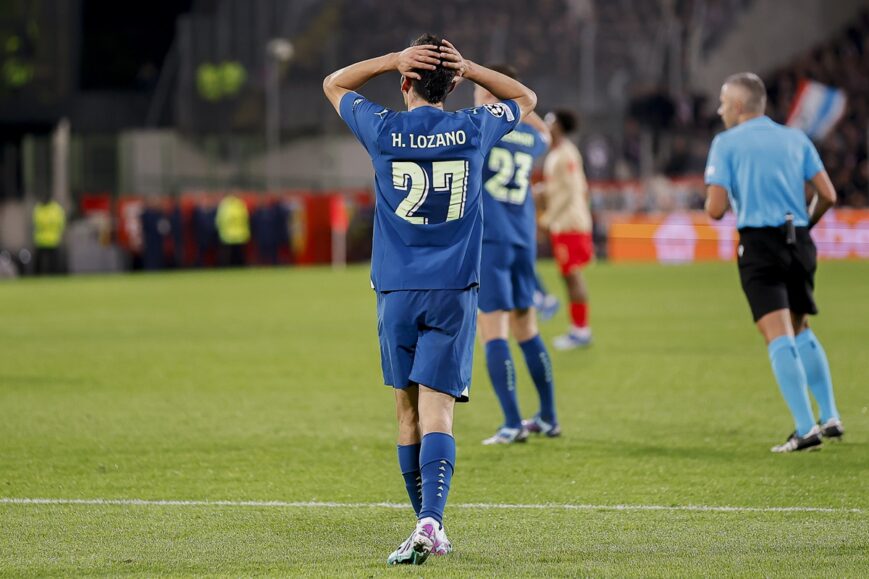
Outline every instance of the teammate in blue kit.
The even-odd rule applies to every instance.
[[[505,135],[489,153],[483,171],[483,193],[484,222],[482,263],[478,321],[485,348],[488,373],[504,415],[504,423],[493,436],[483,441],[485,445],[525,442],[530,431],[554,437],[560,434],[554,406],[554,388],[550,358],[538,329],[534,305],[536,244],[536,219],[534,202],[530,192],[530,178],[534,160],[546,152],[551,138],[548,127],[540,117],[531,112],[512,132]],[[518,342],[540,398],[540,413],[523,425],[516,394],[516,373],[508,342],[511,331]],[[499,99],[478,84],[474,91],[475,106],[495,104]],[[510,67],[497,65],[494,69],[515,79],[517,73]]]
[[[772,452],[781,453],[808,450],[822,445],[822,438],[841,439],[844,431],[835,401],[829,365],[824,349],[808,324],[808,316],[818,314],[813,294],[816,265],[816,248],[808,232],[836,202],[836,192],[813,144],[802,131],[777,124],[765,115],[766,89],[761,79],[753,73],[740,73],[728,77],[721,89],[719,113],[727,130],[716,136],[710,148],[705,176],[707,187],[706,211],[713,219],[721,219],[730,204],[736,214],[739,233],[738,264],[741,283],[756,325],[766,342],[773,372],[794,420],[795,430],[784,443],[772,447]],[[820,409],[820,422],[816,425],[808,395],[810,390]],[[807,209],[806,186],[808,182],[814,199]]]
[[[455,443],[452,433],[454,403],[468,399],[474,342],[483,228],[481,175],[484,161],[491,148],[536,106],[536,95],[521,83],[463,58],[451,43],[427,33],[403,51],[363,61],[334,72],[324,80],[324,93],[372,158],[375,174],[376,201],[371,280],[377,295],[378,330],[385,383],[394,388],[398,422],[398,459],[408,494],[418,518],[414,531],[386,561],[390,564],[422,564],[432,551],[440,554],[451,550],[443,529],[443,515],[455,462]],[[393,71],[401,72],[401,90],[407,111],[392,111],[370,101],[355,92],[373,77]],[[455,112],[443,111],[444,99],[462,77],[484,87],[502,102]]]

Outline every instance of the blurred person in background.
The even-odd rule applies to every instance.
[[[165,211],[164,203],[160,199],[150,198],[145,201],[145,206],[140,216],[143,245],[143,257],[142,266],[144,270],[149,271],[163,270],[166,266],[165,259],[165,239],[171,232],[171,223]]]
[[[248,208],[244,201],[232,193],[223,198],[218,206],[216,216],[216,225],[221,245],[221,262],[223,266],[238,267],[246,265],[246,248],[251,236]]]
[[[34,207],[32,215],[33,235],[33,240],[35,248],[35,275],[59,274],[63,272],[63,267],[60,248],[62,242],[66,224],[66,215],[62,206],[56,201],[46,195],[38,201]]]
[[[189,232],[189,215],[186,219],[182,210],[180,199],[176,196],[171,200],[167,215],[171,233],[172,245],[172,259],[169,267],[182,267],[186,265],[186,246],[185,241],[187,237],[186,233]]]
[[[822,444],[822,437],[839,440],[844,432],[835,401],[829,365],[824,349],[808,324],[808,316],[818,314],[813,294],[816,265],[816,249],[809,231],[836,202],[836,192],[813,144],[802,131],[777,124],[765,115],[766,91],[762,80],[754,73],[740,73],[728,77],[721,89],[719,114],[727,130],[715,137],[710,148],[705,177],[707,188],[706,212],[714,219],[721,219],[731,205],[736,215],[739,233],[738,264],[741,283],[756,325],[766,342],[773,373],[794,420],[795,429],[783,444],[772,447],[772,452],[782,453],[812,449]],[[808,393],[810,389],[819,407],[821,421],[816,425]],[[807,209],[806,186],[808,181],[817,194]]]
[[[456,444],[452,434],[455,402],[468,402],[475,337],[483,234],[482,163],[494,145],[536,107],[536,94],[514,79],[467,60],[447,41],[426,33],[404,51],[362,61],[336,71],[323,80],[326,97],[370,155],[376,174],[375,230],[370,280],[377,296],[378,325],[384,382],[394,388],[398,424],[398,459],[404,483],[417,518],[415,530],[387,559],[388,564],[423,564],[431,553],[446,554],[451,550],[442,522],[455,465]],[[356,92],[372,78],[395,70],[402,74],[400,87],[407,111],[396,112],[375,104]],[[499,102],[455,112],[444,112],[443,102],[462,77],[481,86],[496,96]]]
[[[506,444],[525,442],[529,432],[555,437],[561,432],[556,418],[551,360],[539,332],[534,308],[536,245],[535,204],[529,188],[534,160],[545,153],[551,140],[548,127],[538,115],[531,113],[514,130],[503,137],[490,151],[484,163],[482,176],[484,221],[478,324],[485,351],[488,374],[504,415],[504,422],[494,435],[484,440],[483,445]],[[508,340],[511,333],[518,342],[539,396],[541,410],[534,418],[523,423],[517,399],[515,366],[510,350]],[[496,104],[499,99],[478,84],[474,90],[475,107]],[[513,67],[498,65],[489,68],[515,79],[517,75]]]
[[[204,267],[209,259],[209,255],[216,247],[218,238],[216,224],[216,209],[205,194],[200,194],[193,209],[191,217],[196,250],[195,265],[198,267]]]
[[[9,252],[5,250],[0,251],[0,279],[12,279],[18,277],[18,269]]]
[[[550,234],[553,254],[558,264],[567,289],[570,308],[571,325],[566,334],[554,338],[554,347],[558,350],[567,350],[590,346],[592,338],[589,322],[589,299],[587,286],[581,271],[593,258],[592,220],[589,202],[589,188],[584,172],[581,154],[569,137],[578,127],[578,119],[572,111],[562,109],[548,113],[545,119],[552,136],[552,145],[544,163],[544,191],[545,209],[539,220],[539,226]]]
[[[287,212],[279,202],[262,196],[250,217],[251,233],[256,247],[258,263],[266,265],[277,265],[280,245],[288,243],[287,228]]]

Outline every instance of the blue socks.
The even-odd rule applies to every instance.
[[[814,427],[814,419],[808,395],[806,373],[797,350],[794,338],[790,336],[780,336],[768,344],[768,350],[773,372],[778,383],[782,394],[790,410],[795,422],[797,436],[804,436]]]
[[[487,367],[491,382],[498,398],[505,417],[505,426],[511,428],[521,428],[521,421],[516,392],[516,377],[515,368],[507,340],[497,339],[486,343],[485,347]]]
[[[422,481],[420,469],[420,454],[421,444],[398,446],[398,459],[401,472],[405,482],[406,489],[415,513],[418,516],[421,509],[422,499]]]
[[[539,334],[529,340],[519,344],[524,356],[530,374],[537,390],[540,401],[540,418],[549,424],[557,424],[554,401],[554,386],[551,362],[543,340]]]
[[[441,526],[455,462],[456,450],[454,438],[449,434],[438,432],[433,432],[424,436],[422,440],[419,460],[422,482],[422,506],[418,514],[418,518],[433,517]]]
[[[502,338],[486,342],[486,359],[489,376],[505,417],[505,426],[511,428],[520,428],[522,422],[517,399],[515,367],[510,352],[508,342]],[[554,385],[551,361],[542,338],[538,335],[519,344],[522,351],[530,374],[537,390],[540,401],[540,417],[545,421],[552,424],[557,423],[554,399]]]
[[[825,422],[833,418],[840,418],[835,402],[830,371],[826,354],[822,346],[813,333],[811,329],[806,329],[797,336],[795,340],[806,374],[809,387],[819,407],[821,422]]]

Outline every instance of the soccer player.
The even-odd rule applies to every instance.
[[[478,324],[485,349],[488,373],[504,415],[504,423],[493,436],[484,440],[484,445],[524,442],[529,432],[542,433],[554,438],[561,432],[556,418],[551,361],[538,329],[534,305],[536,244],[535,206],[530,192],[530,179],[534,159],[545,152],[550,141],[549,130],[541,118],[532,112],[514,130],[503,137],[489,153],[483,169],[483,195],[484,225]],[[523,425],[516,393],[516,373],[508,342],[511,331],[519,344],[540,398],[540,412]],[[477,85],[473,93],[476,107],[497,104],[498,98],[485,88]],[[516,79],[516,73],[510,66],[494,66],[494,70]]]
[[[808,315],[818,314],[813,294],[817,250],[808,232],[835,203],[836,192],[813,144],[803,132],[777,124],[765,115],[766,91],[762,80],[753,73],[740,73],[728,77],[721,89],[719,114],[727,128],[712,141],[705,174],[707,189],[706,211],[713,219],[721,219],[730,204],[736,214],[739,233],[738,262],[741,283],[757,327],[765,339],[773,372],[795,422],[795,430],[783,444],[771,448],[777,453],[805,450],[821,445],[823,437],[839,439],[844,432],[834,398],[830,371],[825,351],[808,325]],[[817,400],[820,411],[820,425],[816,425],[806,386]],[[806,182],[817,192],[811,210],[807,209]]]
[[[570,110],[557,110],[547,114],[545,119],[550,129],[552,137],[552,147],[544,162],[544,189],[545,209],[539,220],[540,226],[550,233],[553,252],[566,285],[570,304],[571,326],[566,334],[555,338],[554,347],[560,351],[590,346],[592,337],[588,320],[589,314],[588,291],[581,269],[590,262],[593,255],[592,232],[592,221],[588,197],[588,186],[584,172],[581,154],[568,137],[577,129],[578,119]]]
[[[450,550],[441,524],[455,463],[455,443],[452,433],[454,404],[468,399],[476,321],[483,224],[482,213],[482,163],[492,147],[534,109],[537,95],[519,82],[466,59],[447,41],[426,33],[405,50],[362,61],[332,73],[324,81],[324,93],[370,155],[375,170],[376,200],[371,279],[377,298],[378,327],[384,382],[394,388],[398,423],[398,459],[408,494],[418,518],[414,532],[387,559],[388,564],[422,564],[433,550],[440,554]],[[394,71],[401,73],[401,90],[407,111],[392,111],[374,103],[355,92],[373,77]],[[455,84],[463,78],[480,85],[496,95],[500,102],[456,112],[445,112],[442,105]]]

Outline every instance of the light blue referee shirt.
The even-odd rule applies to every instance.
[[[705,174],[705,184],[718,185],[727,190],[731,206],[737,217],[737,228],[752,227],[777,227],[785,223],[785,213],[794,215],[794,226],[808,226],[809,220],[805,197],[805,183],[824,169],[818,153],[811,141],[802,131],[775,123],[765,115],[742,123],[717,135],[711,144]]]

